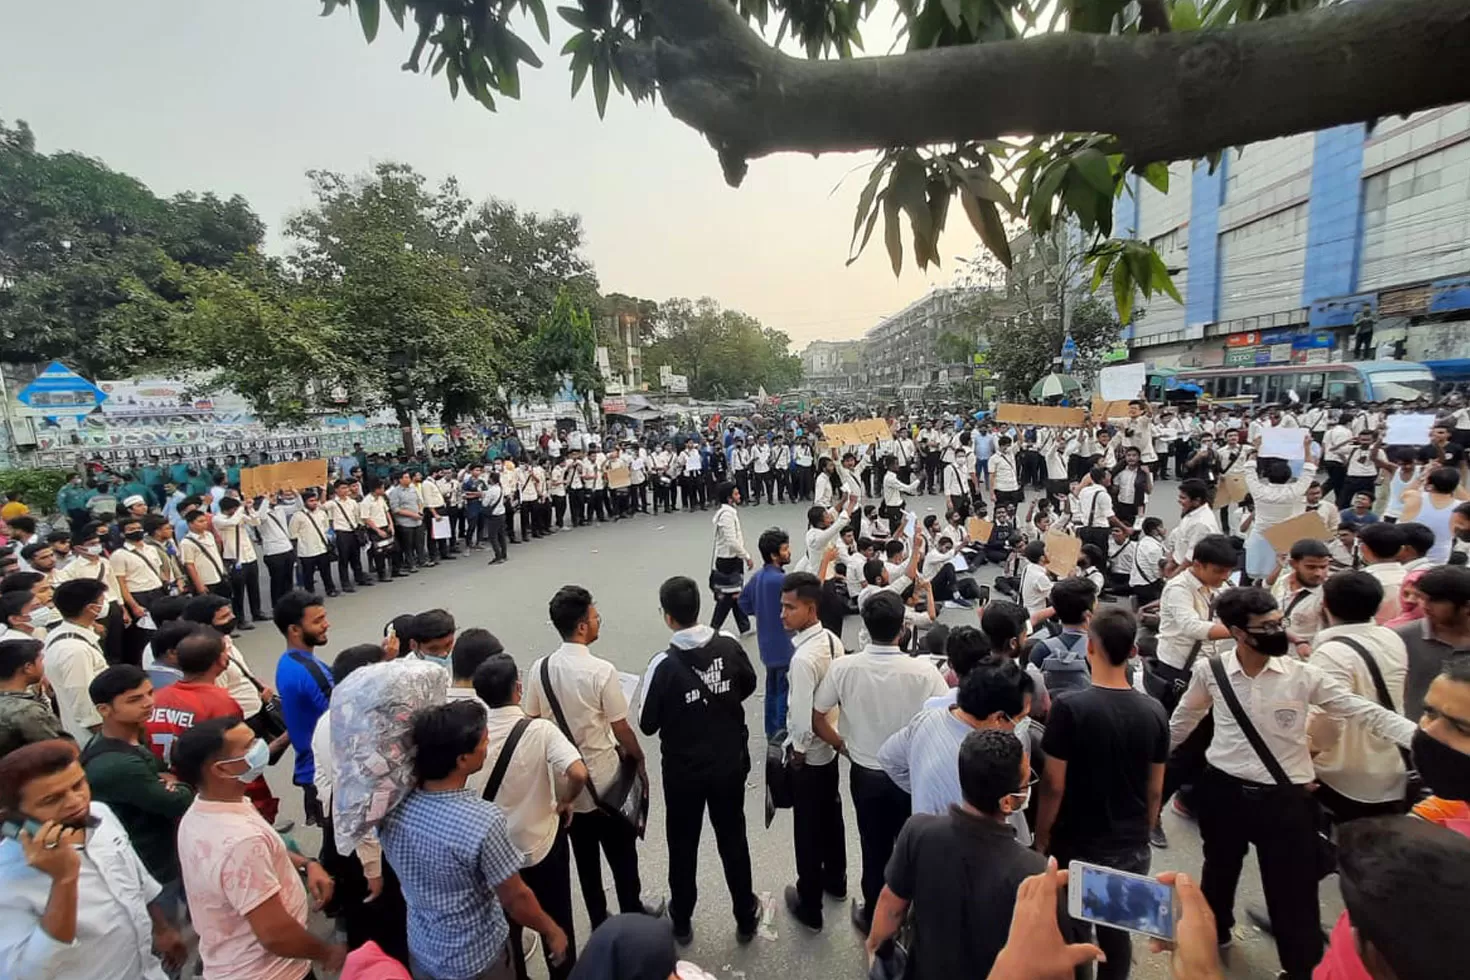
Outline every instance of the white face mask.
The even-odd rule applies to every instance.
[[[79,547],[80,552],[86,555],[93,556],[98,556],[102,554],[103,549],[101,544],[95,545],[83,545]]]
[[[52,614],[50,609],[45,606],[39,606],[30,613],[28,617],[29,625],[34,629],[44,628],[50,624]]]

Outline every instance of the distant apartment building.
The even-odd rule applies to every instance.
[[[845,341],[812,341],[800,354],[803,371],[803,386],[821,391],[837,392],[851,389],[859,384],[863,343],[862,339]]]
[[[644,382],[641,358],[641,321],[637,312],[620,311],[604,315],[601,319],[600,342],[596,350],[597,361],[609,393],[618,394],[645,391],[647,387]]]
[[[964,333],[963,319],[970,291],[957,288],[936,288],[900,311],[885,318],[866,333],[863,342],[861,373],[863,387],[895,394],[916,393],[933,384],[944,384],[968,376],[969,366],[961,363],[950,364],[942,361],[939,339],[948,332]]]
[[[1172,272],[1184,305],[1156,297],[1141,320],[1125,334],[1134,358],[1157,368],[1313,363],[1377,357],[1384,353],[1430,364],[1470,357],[1470,113],[1470,106],[1459,105],[1381,121],[1371,131],[1360,124],[1277,139],[1225,152],[1213,172],[1206,164],[1174,164],[1167,194],[1135,179],[1119,203],[1116,226],[1152,243]]]

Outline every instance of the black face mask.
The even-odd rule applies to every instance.
[[[224,635],[229,635],[235,630],[237,623],[236,618],[231,618],[218,625],[214,628]]]
[[[1244,630],[1255,650],[1266,657],[1278,657],[1286,654],[1290,648],[1290,640],[1285,630],[1265,631]]]
[[[126,533],[124,536],[126,540],[133,542],[138,542],[144,540],[146,533],[140,530]]]
[[[1415,767],[1428,787],[1438,796],[1445,799],[1463,801],[1470,800],[1470,757],[1435,739],[1420,728],[1414,732],[1411,743],[1411,754]]]
[[[1463,542],[1470,542],[1470,530],[1456,532],[1456,537]]]

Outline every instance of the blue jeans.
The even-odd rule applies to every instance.
[[[768,739],[785,729],[789,692],[789,668],[766,666],[765,671],[765,733]]]

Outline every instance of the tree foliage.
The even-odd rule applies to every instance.
[[[160,199],[139,181],[78,153],[38,153],[32,131],[23,121],[12,128],[0,123],[0,338],[0,360],[35,363],[63,357],[90,377],[117,377],[169,362],[174,351],[165,327],[173,307],[181,300],[182,267],[220,268],[261,242],[264,226],[240,196],[223,202],[213,194],[181,194],[170,200]]]
[[[574,33],[559,52],[569,62],[573,97],[589,80],[600,116],[612,90],[639,100],[658,96],[672,114],[707,135],[731,184],[739,184],[751,159],[773,152],[880,151],[858,201],[852,245],[860,253],[879,222],[895,274],[903,265],[906,236],[916,265],[938,264],[950,205],[956,199],[985,246],[1008,267],[1005,221],[1017,217],[1042,236],[1064,217],[1084,231],[1084,254],[1101,269],[1125,318],[1136,292],[1176,294],[1167,271],[1147,245],[1114,225],[1115,202],[1145,182],[1165,189],[1168,161],[1213,156],[1233,145],[1470,99],[1470,75],[1458,67],[1470,35],[1461,0],[1378,0],[1374,3],[1326,4],[1312,0],[894,0],[904,53],[860,64],[863,23],[879,13],[877,0],[569,0],[555,10]],[[323,0],[324,14],[354,5],[367,41],[376,39],[382,7],[414,37],[405,69],[444,75],[454,97],[461,87],[491,110],[498,97],[519,97],[521,66],[540,67],[541,59],[518,29],[528,17],[544,43],[552,36],[543,0]],[[777,49],[789,38],[810,60],[789,57]],[[1386,59],[1396,65],[1389,78],[1377,68]]]
[[[789,352],[790,342],[786,333],[762,326],[757,319],[739,311],[723,309],[708,297],[695,301],[675,298],[659,305],[659,320],[653,344],[643,353],[645,377],[656,377],[660,366],[668,364],[674,373],[688,376],[690,395],[699,398],[730,398],[753,394],[761,387],[772,393],[795,387],[802,377],[800,358]]]

